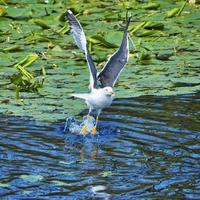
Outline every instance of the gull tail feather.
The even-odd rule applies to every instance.
[[[84,93],[80,94],[74,93],[75,94],[71,94],[69,95],[75,97],[80,98],[86,100],[88,99],[88,95],[90,94],[86,94]]]

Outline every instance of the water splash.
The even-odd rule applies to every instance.
[[[66,120],[64,128],[64,132],[68,133],[72,133],[70,135],[71,138],[74,134],[74,136],[84,135],[83,134],[81,131],[81,130],[86,123],[87,125],[87,130],[86,135],[88,136],[92,136],[92,139],[94,135],[92,133],[91,135],[91,130],[94,126],[96,122],[95,118],[92,116],[83,116],[82,120],[80,121],[77,120],[73,117],[67,117]],[[107,137],[108,140],[108,136],[111,135],[120,133],[120,129],[113,124],[113,122],[101,121],[99,121],[98,124],[97,131],[95,135],[96,136],[100,136],[98,135],[105,136]]]
[[[84,125],[87,124],[87,131],[86,135],[87,134],[91,133],[91,129],[94,127],[95,123],[95,118],[91,116],[83,116],[83,118],[82,122],[78,122],[74,117],[70,117],[66,118],[66,120],[64,129],[65,133],[67,131],[74,134],[78,134],[78,135],[82,134],[81,130]]]

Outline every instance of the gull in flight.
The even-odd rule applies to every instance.
[[[103,108],[107,107],[107,106],[111,105],[114,95],[113,88],[121,72],[128,61],[129,56],[129,52],[128,29],[130,23],[131,17],[127,17],[126,21],[126,25],[123,36],[121,44],[118,50],[110,57],[105,65],[99,74],[98,74],[94,63],[87,47],[87,43],[84,31],[80,23],[70,9],[66,11],[66,16],[68,20],[73,37],[77,46],[84,52],[87,62],[90,74],[90,82],[89,87],[90,91],[89,93],[75,94],[71,95],[78,98],[84,99],[86,103],[89,108],[89,112],[86,119],[88,119],[92,110],[96,110],[97,112],[96,122],[94,126],[91,130],[91,134],[95,134],[97,126],[99,116]],[[87,121],[82,128],[81,132],[84,136],[87,132],[88,124],[87,125]],[[100,82],[100,87],[98,87],[98,82]]]

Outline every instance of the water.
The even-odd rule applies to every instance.
[[[103,112],[100,118],[99,129],[99,134],[85,137],[67,132],[63,131],[65,121],[55,124],[44,124],[12,117],[1,116],[0,121],[0,165],[1,169],[0,190],[0,199],[69,199],[163,199],[200,199],[200,94],[173,97],[143,97],[131,99],[119,99],[115,101],[111,107]]]

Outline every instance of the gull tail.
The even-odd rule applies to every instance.
[[[89,95],[89,94],[84,93],[80,94],[74,93],[75,94],[70,94],[70,96],[76,97],[82,99],[87,100]]]

